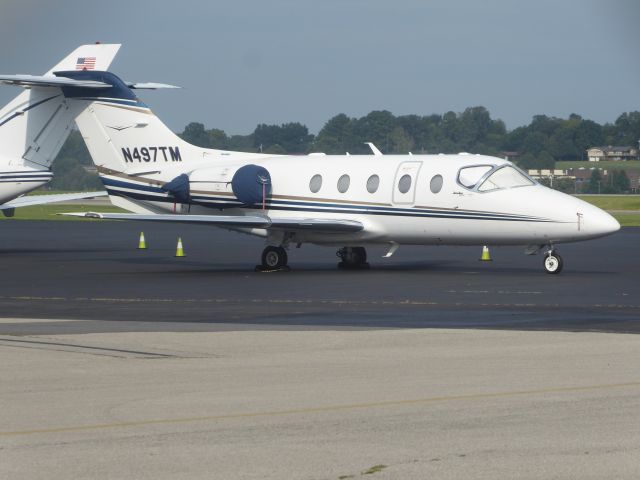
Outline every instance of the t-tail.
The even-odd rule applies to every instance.
[[[66,101],[55,81],[55,72],[82,68],[107,69],[120,48],[120,44],[93,44],[80,46],[42,76],[20,75],[0,75],[0,83],[21,86],[27,89],[0,110],[0,160],[2,164],[16,167],[25,166],[37,169],[48,169],[65,141],[72,127],[79,108]]]
[[[97,82],[103,84],[105,88],[91,88],[71,86],[62,88],[70,103],[82,104],[76,122],[100,175],[113,203],[132,211],[149,213],[150,208],[132,203],[132,188],[156,189],[185,173],[205,165],[228,160],[261,158],[269,155],[202,148],[189,144],[169,129],[133,91],[137,89],[177,88],[170,85],[154,83],[127,83],[113,73],[105,71],[62,71],[55,74],[79,82]]]
[[[89,44],[77,48],[43,75],[8,75],[0,74],[0,84],[19,86],[26,89],[0,110],[0,209],[7,215],[11,215],[15,207],[27,204],[25,199],[14,200],[18,197],[47,183],[53,176],[51,166],[73,127],[75,117],[79,111],[79,106],[65,99],[60,87],[66,82],[55,76],[55,72],[62,70],[91,69],[108,69],[120,47],[120,44]],[[28,204],[50,203],[51,197],[45,200],[31,197]]]

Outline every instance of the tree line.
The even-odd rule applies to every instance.
[[[307,127],[297,122],[274,125],[259,124],[251,134],[228,136],[223,130],[215,129],[207,130],[202,123],[190,123],[180,135],[185,140],[203,147],[283,154],[305,154],[313,152],[323,152],[329,154],[365,154],[370,152],[364,142],[373,142],[386,154],[426,153],[456,153],[462,151],[498,156],[503,156],[503,152],[518,152],[517,161],[525,168],[551,168],[556,160],[583,160],[587,148],[602,145],[636,145],[640,137],[640,112],[636,111],[621,114],[615,122],[602,125],[573,113],[566,119],[538,115],[534,116],[530,124],[508,131],[502,120],[492,119],[488,110],[482,106],[468,108],[460,113],[450,111],[442,115],[434,114],[425,116],[413,115],[396,116],[387,110],[373,111],[359,119],[340,114],[329,119],[317,135],[310,134]]]
[[[298,122],[275,125],[260,124],[248,135],[230,135],[218,128],[207,129],[202,123],[190,122],[179,135],[187,142],[206,148],[277,154],[305,154],[322,151],[327,154],[369,154],[370,150],[363,142],[373,142],[385,154],[457,153],[463,151],[503,157],[508,152],[518,153],[511,158],[524,169],[541,168],[553,168],[556,160],[585,160],[587,148],[602,145],[636,145],[640,137],[640,111],[625,112],[612,123],[599,124],[573,113],[566,119],[537,114],[529,124],[509,131],[501,119],[493,119],[486,108],[480,106],[468,108],[458,113],[450,111],[443,114],[396,116],[387,110],[378,110],[361,117],[350,117],[344,114],[339,114],[328,120],[317,135],[311,134],[306,126]],[[53,165],[55,176],[51,186],[56,189],[100,188],[95,175],[87,173],[83,167],[92,164],[88,152],[78,132],[72,132]]]

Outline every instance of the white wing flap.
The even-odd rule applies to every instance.
[[[227,226],[251,228],[267,228],[270,223],[268,218],[256,216],[227,216],[205,215],[167,214],[106,213],[88,212],[81,212],[79,213],[62,213],[59,215],[73,216],[87,218],[117,220],[142,221],[179,223],[209,224],[219,226]]]
[[[166,222],[206,224],[225,227],[277,229],[292,231],[301,230],[308,230],[337,233],[355,232],[363,230],[363,225],[359,222],[351,220],[329,219],[274,219],[264,216],[236,216],[214,215],[166,214],[149,214],[80,212],[78,213],[60,213],[63,215],[87,218],[120,220]]]
[[[107,192],[102,191],[100,192],[84,192],[64,194],[40,195],[30,195],[17,198],[1,205],[0,206],[0,210],[29,206],[52,203],[75,200],[106,196]]]
[[[363,229],[362,223],[352,220],[328,219],[304,219],[289,218],[285,219],[271,219],[271,228],[286,230],[307,230],[333,232],[357,232]]]

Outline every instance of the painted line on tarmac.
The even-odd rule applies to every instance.
[[[564,305],[556,303],[481,303],[459,302],[440,302],[425,300],[339,300],[317,299],[235,299],[215,298],[193,299],[149,298],[89,297],[28,296],[0,296],[0,300],[19,301],[99,302],[108,303],[154,303],[231,304],[245,305],[250,304],[258,304],[330,305],[377,306],[381,305],[398,306],[429,306],[452,307],[485,307],[520,308],[525,307],[548,308],[572,308],[631,309],[640,309],[640,305],[626,304],[596,304]]]
[[[394,407],[473,400],[495,399],[535,395],[556,394],[630,388],[640,388],[640,381],[624,383],[550,388],[528,390],[430,397],[414,399],[385,401],[312,407],[295,409],[203,416],[146,420],[60,427],[9,431],[0,431],[0,437],[8,437],[44,434],[66,433],[110,429],[191,423],[198,422],[210,422],[251,418],[263,418],[306,414],[327,413],[344,411]]]
[[[81,353],[105,356],[111,356],[119,358],[130,355],[146,358],[175,358],[175,355],[160,353],[104,347],[67,343],[37,340],[31,340],[0,337],[0,346],[8,346],[22,348],[37,348],[70,353]]]

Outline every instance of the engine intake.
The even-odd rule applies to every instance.
[[[232,190],[237,199],[247,206],[261,204],[271,193],[271,178],[267,169],[257,165],[249,164],[238,169],[233,176],[231,183]]]

